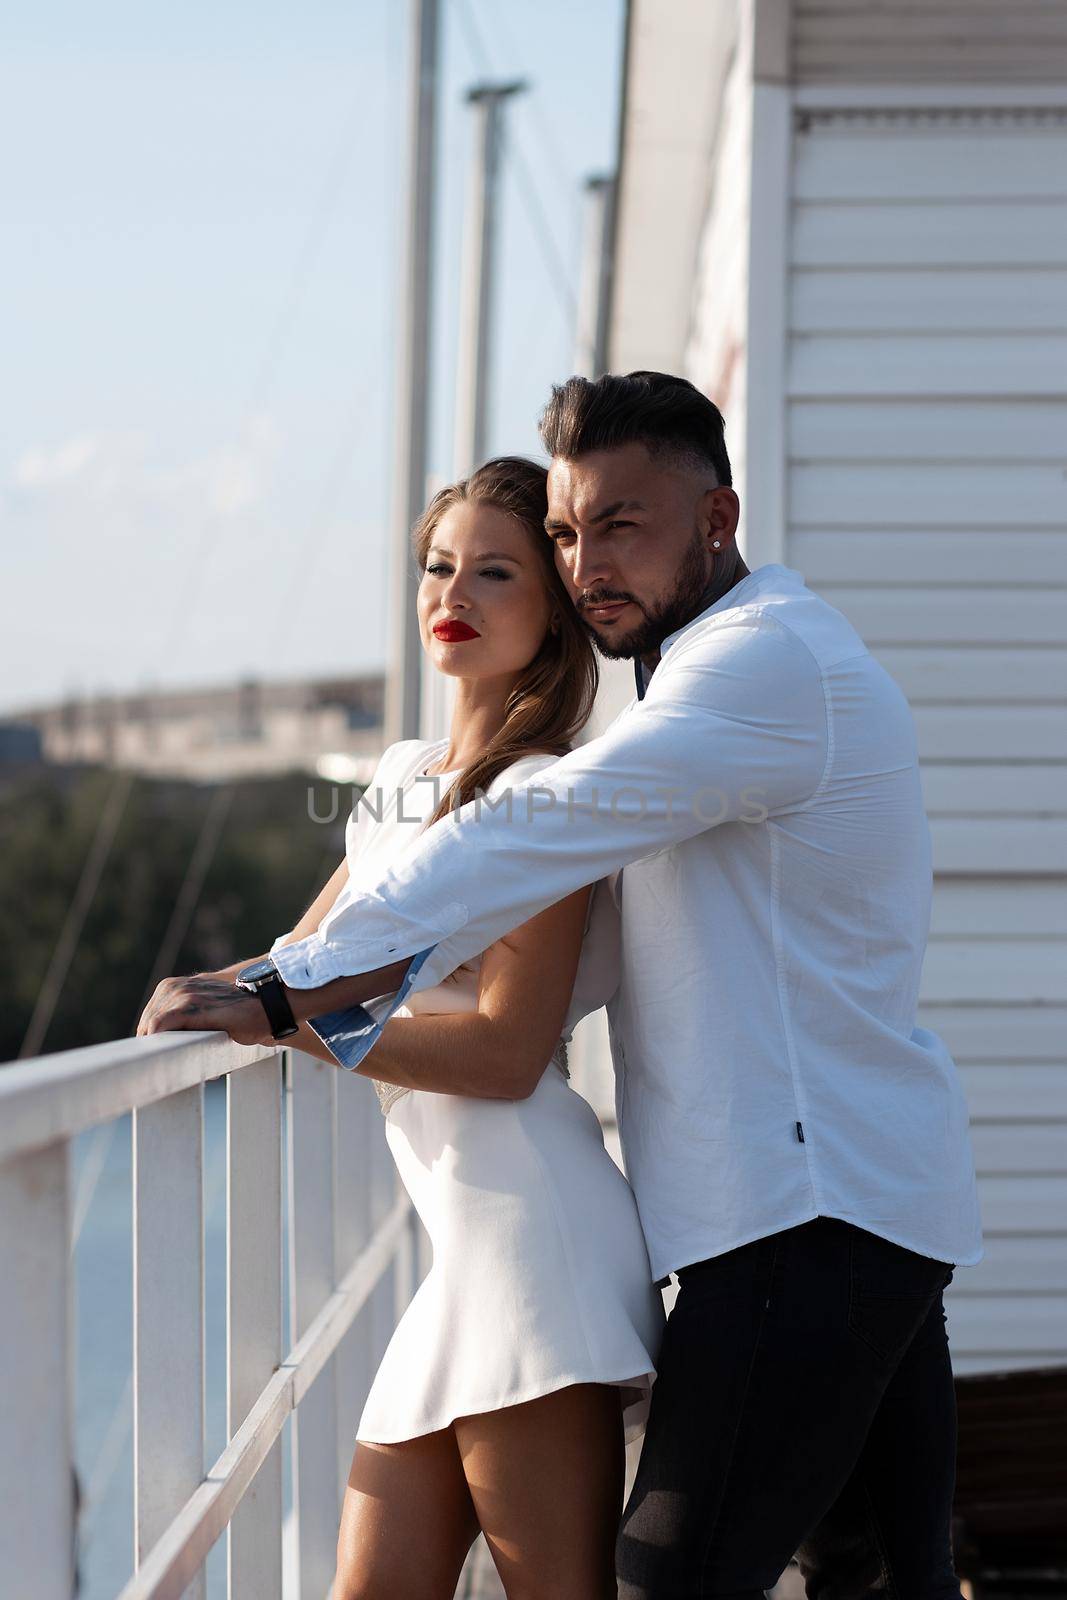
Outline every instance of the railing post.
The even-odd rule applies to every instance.
[[[73,1369],[72,1302],[68,1292],[70,1240],[69,1144],[63,1140],[0,1163],[0,1278],[5,1296],[0,1323],[0,1369],[3,1373],[3,1466],[0,1475],[0,1570],[4,1595],[32,1597],[36,1600],[68,1600],[73,1591],[75,1514],[73,1484]]]
[[[282,1237],[281,1053],[227,1076],[227,1435],[233,1437],[282,1359]],[[231,1600],[282,1600],[282,1440],[278,1437],[234,1513],[228,1530],[228,1594]]]
[[[204,1368],[203,1083],[133,1111],[134,1503],[136,1569],[204,1478]],[[202,1568],[185,1591],[191,1600],[203,1600],[206,1578]]]
[[[335,1278],[342,1279],[371,1238],[371,1175],[369,1162],[373,1138],[385,1140],[378,1100],[370,1082],[356,1072],[343,1071],[337,1073],[335,1203]],[[375,1369],[373,1342],[373,1301],[361,1309],[339,1346],[334,1361],[337,1403],[339,1484],[346,1484],[355,1445],[355,1432]]]
[[[338,1068],[306,1053],[291,1050],[287,1054],[287,1093],[289,1164],[290,1338],[295,1345],[334,1290],[334,1142]],[[340,1503],[334,1363],[331,1357],[304,1396],[292,1420],[293,1503],[296,1516],[301,1594],[319,1600],[327,1594],[335,1572]]]

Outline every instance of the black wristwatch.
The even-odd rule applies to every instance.
[[[258,995],[266,1014],[273,1038],[280,1039],[296,1033],[298,1029],[280,974],[272,961],[267,958],[251,964],[240,971],[235,978],[235,985]]]

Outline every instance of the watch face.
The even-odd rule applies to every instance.
[[[261,982],[272,976],[277,976],[277,969],[269,958],[252,963],[243,969],[237,975],[236,982],[240,984],[253,984]]]

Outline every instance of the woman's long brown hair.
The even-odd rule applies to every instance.
[[[521,672],[506,702],[504,722],[475,761],[461,770],[426,823],[426,827],[489,788],[494,779],[522,756],[543,752],[555,756],[565,755],[591,714],[599,682],[599,668],[591,640],[580,621],[555,566],[552,544],[543,527],[547,509],[547,469],[522,457],[492,458],[466,478],[438,491],[412,530],[412,544],[420,572],[425,572],[429,548],[441,518],[452,506],[464,502],[491,506],[514,517],[528,533],[532,550],[536,551],[559,628],[554,634],[549,626],[537,654]]]

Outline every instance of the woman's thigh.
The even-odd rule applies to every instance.
[[[331,1600],[452,1600],[462,1565],[480,1529],[455,1435],[451,1427],[398,1444],[357,1443],[343,1503],[338,1539],[337,1567]]]
[[[620,1390],[608,1384],[575,1384],[532,1401],[457,1420],[453,1423],[472,1502],[509,1599],[606,1600],[615,1598],[614,1548],[622,1506],[625,1462]]]

